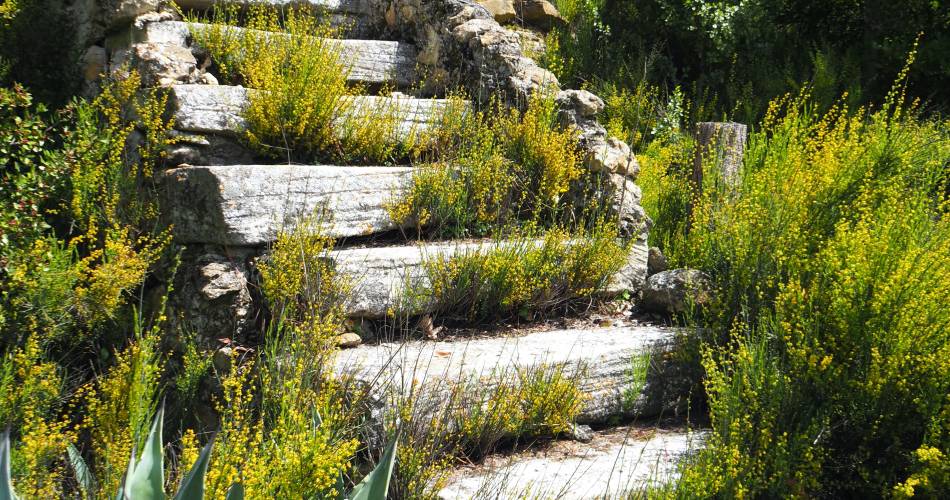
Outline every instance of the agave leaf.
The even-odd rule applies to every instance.
[[[356,485],[347,498],[350,500],[385,500],[386,498],[395,462],[396,453],[399,436],[398,430],[395,436],[387,447],[382,456],[380,461],[374,469]]]
[[[13,488],[10,470],[11,461],[10,456],[10,450],[9,429],[7,429],[0,438],[0,500],[17,500],[18,498]]]
[[[244,500],[245,496],[245,491],[243,485],[240,483],[235,483],[230,486],[227,493],[225,500]]]
[[[134,443],[129,459],[125,474],[125,480],[119,484],[119,488],[115,496],[115,500],[126,500],[126,493],[130,476],[135,468],[135,457],[137,453]]]
[[[173,500],[203,500],[205,491],[204,483],[213,445],[213,439],[206,444],[202,450],[197,460],[182,481],[176,494]]]
[[[165,407],[161,407],[156,415],[150,432],[141,456],[133,471],[128,475],[126,481],[125,494],[135,500],[155,500],[164,499],[164,473],[162,439],[162,424]]]
[[[95,482],[95,478],[84,459],[74,445],[70,443],[67,447],[67,452],[70,465],[73,470],[78,484],[84,498],[90,499],[94,498],[96,490]]]

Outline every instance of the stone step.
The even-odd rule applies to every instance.
[[[353,317],[377,318],[385,316],[396,309],[405,314],[423,314],[432,306],[424,300],[416,300],[407,305],[405,298],[407,291],[426,283],[427,277],[423,264],[427,259],[444,258],[474,252],[486,252],[503,245],[540,245],[540,240],[527,241],[486,241],[429,243],[392,247],[380,247],[338,250],[331,252],[337,270],[349,278],[354,288],[346,306],[347,314]],[[646,280],[648,247],[644,238],[634,244],[626,265],[616,276],[606,291],[617,292],[624,290],[639,291]]]
[[[517,336],[489,337],[452,340],[395,342],[361,346],[340,351],[336,361],[336,371],[367,385],[378,410],[391,406],[390,401],[415,395],[415,410],[422,412],[443,410],[448,400],[445,394],[453,388],[468,387],[483,391],[505,381],[509,384],[530,369],[560,370],[561,374],[575,383],[583,399],[577,421],[583,423],[604,422],[613,417],[653,417],[671,409],[681,395],[673,386],[672,365],[668,353],[674,350],[685,331],[671,328],[630,326],[624,327],[543,331]],[[641,363],[642,373],[636,376],[634,368],[637,362]],[[480,397],[488,397],[489,393],[479,392]]]
[[[356,236],[397,229],[386,209],[387,202],[408,186],[412,178],[412,167],[352,167],[317,165],[230,165],[211,167],[182,167],[163,172],[159,180],[163,213],[169,223],[174,225],[174,237],[180,243],[206,243],[230,246],[258,246],[273,242],[281,229],[290,227],[303,216],[308,216],[324,206],[332,219],[325,232],[332,237]]]
[[[375,12],[371,0],[175,0],[179,7],[186,11],[210,11],[215,4],[247,6],[254,4],[263,4],[279,8],[287,8],[291,7],[308,8],[326,20],[333,26],[343,29],[351,36],[373,36],[379,29],[378,25],[382,19],[382,12]]]
[[[184,10],[206,10],[212,8],[215,4],[224,5],[228,4],[246,6],[254,4],[263,4],[278,7],[290,7],[294,6],[305,7],[311,7],[322,12],[357,14],[370,14],[371,3],[366,0],[175,0],[176,4]]]
[[[619,498],[639,498],[645,489],[673,482],[679,475],[679,465],[702,447],[707,434],[703,431],[633,427],[619,427],[596,433],[590,443],[560,441],[540,450],[531,450],[512,455],[488,457],[483,464],[457,469],[449,478],[445,487],[439,491],[438,498],[446,500],[528,498],[554,498],[568,500]]]
[[[246,126],[242,113],[248,101],[248,95],[252,90],[237,86],[194,85],[190,84],[170,86],[170,103],[175,121],[175,128],[181,131],[232,136],[239,136]],[[398,121],[396,133],[399,138],[408,138],[413,132],[418,133],[439,122],[443,111],[450,106],[451,101],[446,99],[419,99],[402,96],[391,97],[375,96],[351,96],[353,103],[348,112],[357,119],[367,119],[381,110],[387,110],[396,116]]]
[[[375,85],[391,84],[399,88],[407,88],[416,82],[416,51],[413,45],[401,42],[379,40],[335,39],[327,41],[332,48],[339,51],[344,63],[349,67],[348,82]],[[165,43],[188,47],[192,30],[200,31],[211,28],[208,24],[174,21],[148,22],[138,29],[134,30],[132,39],[133,43]],[[245,29],[237,27],[229,27],[229,36],[241,36]],[[257,36],[288,36],[285,35],[252,30]]]

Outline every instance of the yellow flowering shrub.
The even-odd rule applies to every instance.
[[[905,71],[881,109],[872,113],[838,106],[819,116],[805,98],[777,100],[748,145],[739,193],[705,192],[693,220],[684,254],[718,281],[722,295],[706,320],[720,332],[733,330],[707,350],[704,363],[713,433],[709,447],[684,477],[684,489],[729,497],[822,496],[874,497],[934,492],[945,486],[950,398],[950,310],[945,305],[950,293],[950,227],[947,220],[947,160],[950,156],[950,133],[945,122],[923,119],[903,98]]]
[[[133,449],[142,450],[158,404],[158,388],[163,366],[158,349],[160,330],[156,327],[143,332],[127,347],[116,355],[116,363],[102,375],[77,391],[77,399],[84,402],[86,410],[82,426],[89,434],[95,463],[94,470],[100,496],[110,496],[117,490],[125,472]]]
[[[558,126],[554,96],[537,94],[532,98],[524,112],[505,108],[498,103],[491,104],[488,111],[464,111],[459,96],[450,97],[457,102],[445,112],[439,125],[422,140],[433,149],[432,158],[417,170],[408,194],[390,204],[389,211],[394,220],[409,222],[434,234],[453,237],[483,236],[520,221],[543,222],[549,226],[571,207],[565,195],[582,174],[575,131]]]
[[[273,6],[257,3],[242,11],[235,4],[216,7],[209,28],[191,30],[197,44],[207,49],[224,80],[254,89],[244,112],[247,128],[244,138],[253,149],[265,156],[282,161],[307,161],[322,160],[363,163],[380,163],[402,158],[413,149],[418,133],[412,129],[405,135],[400,132],[402,117],[394,101],[376,102],[371,106],[363,105],[354,97],[366,92],[364,88],[347,84],[350,67],[340,45],[331,40],[339,37],[339,32],[320,19],[309,8],[292,8],[280,11]],[[230,26],[245,26],[245,31],[234,30]]]

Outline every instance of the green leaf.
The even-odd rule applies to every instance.
[[[225,500],[244,500],[245,496],[245,491],[243,485],[240,483],[234,483],[228,490]]]
[[[10,451],[9,430],[5,431],[0,439],[0,500],[17,500],[18,498],[13,488],[10,470]]]
[[[125,495],[134,500],[157,500],[164,499],[164,473],[162,439],[162,426],[164,407],[161,407],[157,413],[141,456],[133,471],[126,477]]]
[[[70,465],[74,472],[76,479],[84,498],[91,499],[95,497],[96,489],[94,476],[79,452],[72,443],[67,446],[67,452]]]
[[[399,430],[396,434],[384,452],[379,463],[360,483],[355,486],[348,496],[348,500],[385,500],[387,495],[388,489],[394,466],[399,436]]]
[[[197,460],[183,480],[179,487],[178,491],[174,497],[174,500],[201,500],[204,498],[205,488],[204,490],[205,477],[210,459],[213,442],[213,438],[202,450]]]

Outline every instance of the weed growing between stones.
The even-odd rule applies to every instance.
[[[386,163],[404,158],[413,148],[419,132],[403,126],[404,110],[398,100],[379,98],[369,102],[356,99],[365,90],[360,86],[347,86],[350,68],[338,42],[333,40],[339,32],[304,8],[291,8],[284,11],[262,4],[252,4],[242,12],[237,5],[216,6],[208,27],[191,30],[195,43],[207,50],[223,79],[230,83],[238,83],[252,89],[244,116],[247,126],[244,138],[251,148],[264,156],[283,161],[311,161],[320,160],[350,163]]]
[[[485,236],[523,221],[531,221],[547,227],[557,223],[570,207],[568,192],[572,184],[580,178],[583,172],[576,149],[577,137],[573,131],[562,129],[557,122],[557,110],[553,96],[540,94],[533,97],[524,112],[505,108],[498,103],[491,104],[488,111],[467,112],[460,99],[444,113],[440,126],[427,141],[436,152],[436,158],[420,167],[408,194],[390,206],[390,213],[394,220],[414,223],[419,228],[425,227],[427,233],[448,237]]]
[[[561,229],[553,229],[537,239],[528,234],[499,241],[494,245],[457,254],[450,258],[432,258],[423,263],[427,278],[414,289],[408,290],[409,302],[421,300],[431,301],[433,314],[452,320],[483,321],[515,316],[531,321],[548,311],[590,299],[605,290],[611,279],[626,263],[628,249],[616,239],[616,231],[608,222],[595,231],[572,234]]]
[[[441,385],[413,386],[408,396],[395,391],[391,397],[397,400],[395,406],[404,429],[402,450],[407,450],[400,459],[394,479],[396,498],[435,498],[448,476],[449,469],[458,463],[476,461],[502,447],[556,436],[567,431],[578,415],[584,402],[573,373],[569,373],[560,365],[548,365],[543,363],[527,368],[498,367],[480,376],[462,380],[449,386]],[[486,388],[483,380],[492,380],[492,385]]]

